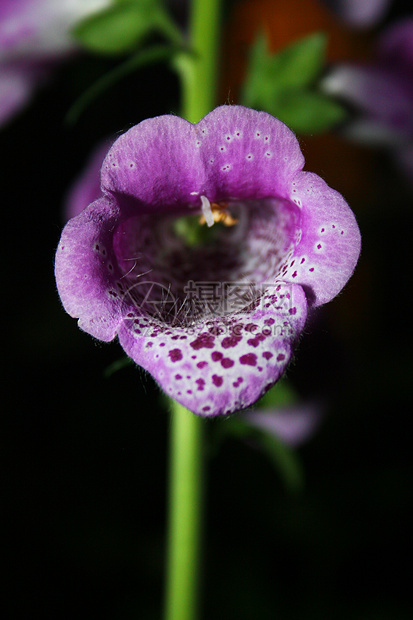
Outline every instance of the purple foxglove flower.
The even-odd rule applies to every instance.
[[[105,157],[113,141],[106,140],[98,145],[91,154],[82,173],[70,189],[67,195],[64,206],[64,218],[65,222],[71,218],[75,217],[86,207],[100,197],[101,193],[100,186],[100,171]]]
[[[374,26],[379,20],[383,18],[392,0],[322,0],[330,8],[342,19],[352,26],[361,28]]]
[[[101,341],[110,341],[117,336],[126,353],[155,378],[167,394],[197,414],[208,416],[227,414],[247,407],[260,398],[283,374],[305,323],[308,309],[330,301],[341,290],[354,270],[360,251],[360,234],[354,215],[342,197],[315,174],[302,171],[304,159],[294,134],[281,122],[270,115],[240,106],[220,106],[194,125],[178,117],[167,115],[143,121],[118,138],[108,153],[101,169],[102,196],[65,225],[57,251],[55,268],[58,290],[67,313],[79,319],[79,327]],[[195,245],[179,232],[181,223],[193,219],[195,227],[209,234]]]
[[[8,120],[27,103],[36,87],[43,81],[58,62],[68,57],[77,50],[77,45],[69,32],[76,22],[108,5],[111,0],[9,0],[0,4],[0,124]]]
[[[408,171],[412,169],[413,135],[413,17],[395,24],[385,31],[379,40],[375,62],[365,65],[344,64],[336,66],[324,80],[321,86],[329,93],[339,97],[353,105],[358,112],[358,117],[346,128],[346,135],[356,140],[387,147],[393,151],[395,158]]]
[[[299,404],[270,409],[249,410],[241,414],[242,418],[250,425],[258,429],[275,436],[291,447],[295,447],[301,445],[312,437],[321,423],[322,417],[322,409],[320,405],[315,403],[303,403]]]

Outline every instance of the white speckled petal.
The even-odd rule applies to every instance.
[[[307,172],[299,172],[292,183],[291,197],[302,210],[301,235],[291,259],[279,275],[282,280],[299,284],[306,290],[309,305],[317,306],[328,302],[338,294],[352,275],[360,254],[361,238],[359,229],[353,213],[341,195],[330,187],[317,175]]]
[[[148,204],[151,210],[170,210],[184,205],[200,207],[201,195],[206,196],[210,201],[259,199],[274,196],[285,196],[288,192],[292,176],[303,167],[304,161],[297,139],[285,124],[268,114],[243,107],[226,105],[217,108],[195,125],[178,117],[167,115],[144,121],[124,134],[116,141],[104,162],[102,170],[102,186],[105,191],[118,195],[133,197],[143,211]]]
[[[198,205],[204,184],[204,172],[194,140],[194,125],[183,119],[169,114],[144,121],[129,130],[116,141],[104,161],[101,173],[102,186],[105,191],[115,195],[120,199],[123,196],[136,201],[136,209],[140,206],[142,210],[150,208],[150,212],[179,209],[188,204]]]
[[[206,186],[204,192],[211,201],[232,198],[245,200],[287,195],[292,176],[304,166],[304,160],[297,139],[291,130],[283,123],[269,114],[238,106],[222,106],[215,109],[196,125],[196,142],[206,170]]]

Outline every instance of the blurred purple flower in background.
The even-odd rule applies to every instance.
[[[260,430],[275,436],[291,447],[297,447],[311,438],[315,433],[322,422],[324,411],[322,407],[319,403],[311,402],[306,403],[298,403],[293,405],[278,407],[275,409],[260,409],[248,410],[242,413],[242,419],[246,421],[250,425]]]
[[[344,130],[347,136],[358,141],[390,149],[395,159],[402,167],[410,179],[413,171],[413,17],[394,24],[383,33],[378,42],[375,60],[369,64],[364,65],[344,64],[335,66],[322,82],[322,87],[329,93],[352,105],[355,111],[355,117]]]
[[[0,125],[6,123],[29,101],[36,87],[46,79],[57,63],[71,56],[79,47],[70,34],[70,30],[80,20],[110,4],[110,0],[10,0],[0,3]]]
[[[114,140],[106,140],[99,144],[91,153],[82,171],[69,190],[66,196],[63,207],[63,217],[65,222],[81,213],[81,211],[101,196],[100,179],[100,172],[104,159]]]
[[[79,326],[98,339],[110,342],[116,335],[127,354],[155,377],[166,393],[199,415],[225,414],[247,407],[256,401],[282,376],[307,318],[307,309],[328,302],[341,290],[353,272],[360,250],[360,235],[354,216],[342,197],[315,175],[301,170],[305,162],[294,134],[282,123],[270,115],[239,106],[221,106],[194,125],[173,115],[149,119],[130,129],[114,143],[103,164],[101,174],[103,196],[66,224],[56,255],[56,280],[64,307],[71,316],[79,318]],[[176,226],[189,216],[199,230],[198,218],[202,216],[209,229],[216,222],[223,222],[213,228],[206,242],[191,247]],[[219,295],[212,298],[214,284]]]
[[[392,0],[321,0],[331,9],[344,21],[354,27],[364,28],[374,26],[378,21],[384,17]]]

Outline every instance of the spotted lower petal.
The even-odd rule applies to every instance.
[[[265,393],[283,374],[291,358],[294,345],[303,328],[307,316],[306,299],[301,286],[277,284],[265,291],[256,308],[248,312],[226,317],[210,317],[190,328],[180,327],[168,327],[161,322],[131,313],[123,322],[119,335],[120,342],[128,355],[152,374],[167,394],[197,414],[207,416],[226,414],[248,407]]]

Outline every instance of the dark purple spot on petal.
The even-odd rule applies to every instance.
[[[172,362],[176,362],[181,360],[184,358],[180,349],[174,349],[170,351],[169,352],[169,356]]]
[[[269,318],[264,321],[264,324],[271,326],[272,325],[276,322],[275,321],[273,318]]]
[[[209,363],[205,361],[201,361],[197,363],[197,367],[200,369],[201,369],[207,366],[208,364]]]
[[[245,331],[252,332],[258,328],[258,325],[257,325],[253,323],[248,323],[245,327]]]
[[[262,354],[264,358],[268,360],[273,357],[273,354],[271,352],[267,351]]]
[[[179,380],[182,379],[182,375],[178,374],[176,374],[175,377],[175,379]]]
[[[211,407],[209,406],[205,406],[201,409],[206,412],[210,410]]]
[[[214,344],[214,340],[215,340],[213,335],[204,332],[200,334],[199,334],[197,338],[192,342],[190,344],[193,349],[198,350],[202,348],[213,348]]]
[[[277,359],[277,361],[283,361],[285,359],[285,355],[283,354],[278,354]]]
[[[228,358],[224,358],[223,360],[222,358],[221,365],[225,368],[231,368],[233,365],[234,367],[234,362],[232,359]]]
[[[297,308],[295,307],[289,309],[289,314],[291,315],[295,315],[297,312]]]
[[[249,353],[242,356],[241,356],[239,360],[241,364],[246,365],[255,366],[257,361],[257,357],[254,353]]]
[[[242,339],[242,337],[234,335],[230,336],[226,336],[222,341],[222,347],[225,348],[231,348],[236,346]]]
[[[221,352],[215,351],[211,354],[212,361],[216,362],[222,359],[223,355]]]
[[[217,375],[213,375],[212,378],[212,380],[215,386],[220,387],[223,383],[223,377]]]

